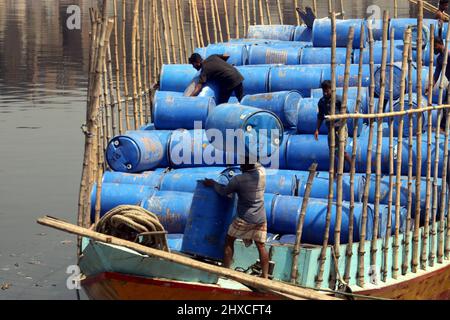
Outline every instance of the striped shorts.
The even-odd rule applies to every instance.
[[[228,235],[235,238],[243,240],[246,246],[251,245],[252,241],[261,243],[265,243],[267,239],[267,223],[265,222],[261,224],[253,224],[249,223],[242,219],[238,217],[236,217],[230,226],[228,231]]]

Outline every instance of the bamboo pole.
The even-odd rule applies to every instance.
[[[421,107],[422,95],[422,37],[423,29],[422,31],[423,21],[423,2],[419,0],[418,5],[419,9],[417,27],[417,46],[416,50],[417,54],[417,105]],[[422,160],[422,114],[418,112],[417,117],[416,151],[416,195],[420,195],[422,170],[421,166]],[[416,196],[415,207],[415,215],[413,241],[412,272],[416,274],[418,265],[420,226],[420,215],[421,211],[420,204],[420,196]]]
[[[152,91],[153,85],[153,72],[152,74],[153,67],[153,63],[154,65],[156,60],[152,59],[153,54],[153,50],[151,49],[153,44],[152,37],[153,19],[152,15],[153,11],[153,0],[146,0],[148,1],[147,12],[148,19],[147,32],[147,42],[148,46],[147,55],[148,63],[147,74],[149,94],[150,96]],[[150,108],[152,108],[152,102],[150,98],[149,104]],[[150,110],[150,118],[151,118],[151,109]],[[150,123],[151,119],[148,119]]]
[[[211,42],[211,40],[209,32],[209,23],[206,6],[206,0],[202,0],[203,9],[204,15],[205,30],[207,44],[210,44]]]
[[[399,118],[397,151],[396,174],[396,188],[395,211],[395,219],[396,223],[393,248],[393,266],[392,275],[393,279],[398,279],[399,265],[398,253],[400,245],[400,212],[401,206],[400,202],[401,198],[401,172],[402,162],[403,140],[403,134],[404,118],[403,116]],[[400,104],[400,111],[404,110],[406,72],[408,55],[411,43],[411,30],[407,29],[404,36],[404,46],[402,64],[402,69],[400,87],[400,96],[399,100]]]
[[[162,32],[160,28],[161,23],[160,22],[160,18],[159,20],[160,15],[158,12],[158,4],[156,0],[155,1],[155,7],[156,13],[155,11],[156,19],[156,29],[157,31],[155,35],[156,39],[158,58],[159,61],[157,65],[157,77],[159,77],[162,67],[163,63],[164,65],[163,48],[162,43],[161,36],[160,36]]]
[[[251,20],[250,13],[251,15],[250,6],[250,0],[244,0],[244,1],[246,5],[246,11],[247,25],[244,31],[244,36],[247,37],[248,33],[248,28],[251,24]]]
[[[264,23],[263,10],[263,6],[262,1],[264,0],[258,0],[259,9],[259,13],[260,23],[262,25],[266,24]]]
[[[222,42],[224,41],[223,38],[222,28],[220,18],[221,17],[219,13],[218,5],[217,4],[217,0],[214,0],[214,4],[215,12],[217,20],[218,33],[220,38],[220,42]]]
[[[115,113],[115,108],[117,104],[116,99],[114,96],[114,83],[112,67],[112,57],[111,50],[110,46],[108,46],[107,51],[107,75],[109,82],[108,81],[109,89],[108,91],[110,103],[111,120],[110,125],[111,129],[110,134],[115,135],[113,136],[117,135],[117,126]]]
[[[395,19],[398,18],[398,0],[394,0],[394,17]]]
[[[447,115],[446,122],[444,144],[444,161],[442,167],[442,176],[441,197],[439,213],[440,218],[439,223],[438,252],[437,257],[438,263],[442,263],[444,252],[444,227],[445,205],[446,205],[445,196],[448,188],[446,182],[448,178],[446,169],[448,165],[448,130],[449,118]],[[447,36],[445,44],[445,49],[444,60],[442,64],[441,80],[439,86],[439,105],[443,102],[444,88],[443,76],[447,68],[448,50],[450,39],[450,32],[447,32]],[[439,148],[436,147],[436,153],[434,174],[435,180],[435,186],[436,198],[437,196],[437,184],[439,165]],[[443,113],[440,110],[436,130],[435,144],[437,147],[440,143],[440,130]],[[446,26],[450,27],[450,21]],[[447,95],[447,102],[449,100]],[[434,256],[432,260],[434,262]]]
[[[114,0],[113,2],[114,18],[114,34],[115,40],[114,45],[115,67],[116,92],[118,116],[118,126],[119,134],[124,134],[123,122],[123,118],[121,98],[120,81],[120,72],[119,51],[118,28],[118,15],[117,0]]]
[[[169,46],[168,26],[167,25],[168,21],[165,7],[164,3],[165,1],[164,0],[160,0],[160,6],[161,12],[163,19],[162,24],[164,31],[164,41],[166,57],[166,61],[169,65],[170,64],[172,63]],[[139,0],[136,1],[139,2]]]
[[[298,272],[298,258],[300,251],[301,240],[303,227],[308,203],[311,191],[313,180],[314,180],[317,168],[317,163],[313,163],[309,169],[309,175],[304,195],[300,215],[297,224],[296,234],[296,238],[294,248],[292,254],[293,254],[291,270],[290,281],[292,283],[296,283]]]
[[[408,187],[407,216],[406,227],[406,231],[404,235],[404,246],[402,268],[402,274],[406,274],[408,270],[410,265],[409,261],[410,243],[411,239],[410,238],[411,221],[412,209],[412,181],[413,163],[412,159],[413,153],[413,140],[412,136],[413,128],[413,122],[412,117],[413,116],[409,115],[408,122],[409,126],[408,149],[408,176],[407,181]],[[413,109],[412,102],[413,87],[412,74],[412,64],[413,60],[412,51],[412,44],[409,49],[408,64],[408,86],[409,90],[408,94],[410,103],[409,104],[409,109]]]
[[[438,202],[438,180],[439,176],[438,172],[439,168],[439,158],[440,148],[435,148],[434,170],[433,187],[432,225],[431,229],[430,244],[430,255],[429,259],[431,268],[434,266],[434,261],[436,257],[436,248],[435,243],[437,231],[436,230],[436,222],[438,210],[437,208]],[[450,40],[450,34],[448,31],[447,34],[445,44],[445,51],[442,69],[440,77],[438,105],[442,105],[443,100],[444,88],[444,83],[443,83],[445,71],[447,69],[448,49],[449,44]],[[443,113],[442,110],[438,110],[438,115],[435,133],[435,144],[437,147],[440,143],[440,130]],[[447,190],[447,183],[445,183],[446,179],[447,171],[443,169],[442,176],[442,180],[441,189],[442,195],[445,195]],[[447,27],[450,27],[450,23],[447,23]],[[440,210],[440,214],[443,214],[443,210]],[[445,202],[440,202],[443,203],[445,206]]]
[[[103,64],[103,78],[102,82],[103,86],[103,93],[102,91],[104,105],[105,115],[105,120],[104,124],[105,130],[105,140],[109,142],[112,136],[110,123],[111,124],[112,123],[111,116],[111,104],[109,92],[108,85],[109,84],[107,71],[108,55],[106,54],[106,57],[106,58]],[[105,52],[108,53],[108,49],[107,48]]]
[[[283,20],[283,16],[280,0],[277,0],[277,6],[278,12],[279,22],[282,26],[284,24]]]
[[[239,39],[239,4],[239,0],[235,0],[234,3],[234,14],[235,32],[235,38],[238,39]]]
[[[334,12],[333,7],[333,0],[328,0],[328,11],[329,13]]]
[[[175,0],[175,8],[176,20],[177,30],[178,42],[178,46],[179,62],[184,62],[185,60],[183,54],[183,48],[182,44],[183,42],[181,29],[182,21],[180,17],[181,14],[178,0]]]
[[[345,18],[345,13],[343,0],[340,0],[341,16],[344,21]]]
[[[225,23],[225,28],[227,37],[227,41],[231,40],[230,39],[230,29],[229,24],[228,11],[228,7],[227,0],[223,0],[224,11]]]
[[[142,75],[143,81],[143,90],[139,91],[141,95],[144,90],[144,101],[143,105],[144,111],[144,117],[143,122],[148,123],[150,116],[150,108],[149,89],[147,77],[148,76],[147,67],[147,53],[146,49],[147,47],[146,43],[147,35],[147,24],[146,17],[147,15],[145,3],[147,2],[147,0],[143,0],[141,8],[142,24],[141,50],[142,71],[143,77]]]
[[[343,195],[343,175],[345,160],[345,130],[347,130],[347,124],[341,124],[338,130],[339,137],[338,154],[337,179],[336,206],[336,215],[334,235],[334,248],[336,263],[335,267],[337,270],[340,257],[340,243],[342,219]],[[344,84],[341,107],[340,113],[347,113],[347,107],[348,91],[350,75],[350,67],[353,50],[354,28],[350,26],[348,34],[346,56],[346,60],[344,76]]]
[[[265,0],[265,4],[267,17],[268,25],[272,25],[272,21],[271,17],[269,4],[269,0]]]
[[[194,39],[194,24],[195,24],[194,20],[194,16],[193,9],[192,0],[189,0],[189,11],[190,15],[189,15],[190,33],[190,38],[191,48],[191,52],[194,52],[195,48]],[[199,39],[197,37],[197,43],[199,43]]]
[[[178,4],[179,12],[179,16],[181,28],[181,37],[182,41],[180,42],[183,48],[183,61],[186,62],[187,62],[188,56],[187,45],[187,41],[185,33],[184,21],[184,2],[183,2],[180,0],[176,0]]]
[[[157,36],[156,21],[157,17],[156,8],[157,1],[155,0],[151,0],[151,17],[152,25],[151,29],[152,41],[152,49],[153,47],[152,53],[151,60],[154,63],[150,64],[152,67],[152,87],[157,81],[157,76],[158,72],[157,67],[159,63],[158,52],[156,34]]]
[[[346,249],[346,256],[344,276],[344,281],[349,284],[350,278],[350,272],[352,260],[353,252],[353,247],[354,217],[355,201],[354,192],[355,186],[354,184],[356,165],[357,145],[358,141],[357,137],[358,135],[358,121],[354,121],[353,125],[354,127],[352,139],[353,139],[352,148],[352,152],[350,170],[350,199],[349,222],[348,235],[349,233],[348,243]],[[359,113],[361,106],[362,77],[363,65],[363,61],[364,60],[360,59],[358,67],[358,84],[356,104],[355,113]],[[363,24],[361,24],[360,35],[360,55],[361,57],[364,51],[365,41],[365,28]]]
[[[388,204],[388,208],[387,225],[385,237],[383,244],[382,273],[381,271],[382,281],[386,282],[388,275],[388,258],[390,243],[391,239],[390,238],[392,231],[392,212],[393,192],[394,188],[393,184],[394,174],[394,152],[393,141],[394,131],[393,120],[392,116],[389,120],[389,181]],[[394,52],[395,48],[394,39],[395,29],[391,27],[390,34],[390,44],[389,81],[389,102],[390,110],[393,110],[394,102],[393,94],[394,88],[394,84],[392,80],[394,77]],[[397,221],[397,217],[395,217],[395,221]]]
[[[315,0],[313,0],[313,8],[315,16],[318,17],[318,16],[317,1]]]
[[[241,0],[241,4],[242,8],[241,12],[242,14],[242,22],[243,28],[242,37],[245,38],[247,33],[247,18],[246,3],[248,6],[248,1],[244,0]]]
[[[95,212],[95,223],[96,223],[100,220],[101,204],[101,198],[103,171],[104,160],[103,155],[103,148],[102,148],[100,135],[96,135],[98,136],[97,142],[98,162],[97,182],[96,180],[97,186],[96,191]]]
[[[294,8],[293,12],[295,13],[296,19],[296,24],[299,25],[300,25],[300,18],[298,13],[297,12],[296,8],[298,8],[299,7],[298,0],[294,0]],[[332,10],[328,11],[331,12],[331,11]]]
[[[429,234],[430,230],[429,225],[431,206],[431,168],[432,154],[431,150],[432,138],[432,112],[428,110],[427,117],[428,122],[427,135],[427,156],[426,179],[426,189],[425,212],[425,223],[422,235],[422,241],[421,264],[421,269],[425,270],[427,265],[428,259],[428,254],[427,254]],[[429,60],[428,89],[428,105],[432,105],[433,95],[433,82],[430,80],[433,79],[434,74],[433,69],[434,58],[434,54],[433,50],[430,50]],[[434,48],[434,25],[430,25],[430,48]],[[438,130],[440,128],[435,128]],[[436,146],[439,148],[439,145]]]
[[[127,47],[126,38],[126,1],[122,0],[122,59],[123,79],[124,93],[126,100],[124,107],[125,117],[125,127],[127,131],[131,129],[131,126],[129,118],[129,110],[127,101],[129,97],[129,92],[127,74],[127,58],[126,45]]]
[[[140,0],[136,0],[134,7],[133,15],[132,34],[131,44],[132,52],[132,76],[133,98],[133,104],[134,124],[134,128],[136,131],[139,127],[139,105],[137,99],[138,92],[137,75],[136,64],[137,66],[137,47],[136,40],[138,36],[138,30],[137,32],[138,23],[137,21],[138,17]]]
[[[143,97],[142,93],[143,89],[142,86],[141,63],[141,49],[140,51],[141,46],[140,45],[142,41],[141,36],[140,27],[140,23],[139,14],[136,21],[137,25],[136,42],[136,49],[137,71],[137,94],[139,110],[138,115],[139,113],[139,127],[141,127],[144,123],[143,101]],[[142,4],[144,1],[146,0],[142,0]]]
[[[246,274],[233,270],[198,261],[184,256],[144,246],[137,243],[125,240],[96,232],[86,228],[82,228],[61,220],[47,216],[36,220],[39,224],[92,239],[92,240],[119,246],[127,248],[144,254],[150,256],[186,266],[240,282],[251,287],[288,294],[300,298],[320,300],[324,299],[329,300],[336,300],[338,299],[309,289],[305,289],[289,284],[262,278]]]
[[[171,5],[172,1],[165,1],[167,6],[167,18],[169,29],[170,39],[170,43],[172,54],[172,58],[174,63],[178,62],[177,61],[176,56],[176,52],[174,36],[172,20],[172,9]]]
[[[192,5],[192,9],[194,21],[195,33],[196,33],[197,45],[199,47],[204,47],[204,42],[203,44],[201,25],[198,18],[198,13],[196,4],[196,0],[191,0]]]
[[[361,222],[360,240],[358,250],[358,264],[357,283],[360,287],[364,287],[365,279],[365,269],[364,265],[365,255],[365,242],[367,226],[368,210],[368,202],[370,186],[372,167],[373,131],[374,123],[372,119],[369,119],[369,131],[367,155],[366,170],[366,181],[364,189],[363,202],[363,208]],[[368,29],[369,35],[370,71],[371,76],[370,85],[370,94],[369,113],[374,114],[374,105],[375,99],[374,94],[375,90],[374,69],[374,43],[373,34],[370,24]]]
[[[210,0],[210,4],[212,16],[213,29],[214,43],[217,43],[218,41],[217,29],[216,18],[214,3],[214,0]]]
[[[205,45],[203,33],[202,26],[201,22],[198,8],[197,4],[197,0],[193,0],[195,11],[194,11],[198,27],[199,35],[201,43],[201,47],[205,47]]]
[[[253,18],[253,25],[256,25],[257,23],[257,17],[256,2],[258,0],[253,0],[252,4]]]
[[[320,255],[318,273],[315,284],[316,288],[320,288],[323,281],[324,266],[326,261],[326,255],[328,244],[333,202],[335,161],[335,126],[334,121],[331,121],[329,131],[330,142],[329,149],[329,181],[328,200],[326,220],[325,228],[323,236],[323,242]],[[331,25],[331,41],[332,45],[331,52],[331,75],[332,91],[330,111],[331,116],[335,114],[336,100],[336,36],[336,18],[333,11],[330,13]]]

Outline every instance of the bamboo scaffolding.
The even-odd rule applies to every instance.
[[[314,180],[317,168],[317,163],[313,163],[309,169],[309,174],[306,187],[305,192],[303,199],[301,210],[297,224],[295,245],[292,254],[293,256],[291,269],[290,282],[295,284],[297,279],[298,273],[298,257],[300,252],[301,240],[304,222],[305,217],[308,203],[311,191],[313,180]]]
[[[144,254],[150,256],[203,271],[219,275],[245,284],[251,287],[288,294],[298,298],[336,300],[338,299],[331,296],[316,292],[310,289],[304,289],[297,286],[258,277],[233,270],[220,267],[202,262],[180,255],[144,246],[133,242],[96,232],[86,228],[82,228],[61,220],[47,216],[37,220],[39,224],[47,226],[73,234],[89,238],[93,240],[111,244],[127,248]]]
[[[134,129],[137,130],[140,125],[139,116],[140,118],[139,111],[139,104],[137,99],[138,93],[137,72],[136,68],[137,62],[137,46],[136,41],[138,37],[138,17],[140,0],[137,0],[134,6],[133,17],[131,46],[132,50],[132,77],[133,99],[133,105],[134,125]]]
[[[346,283],[349,283],[350,279],[350,272],[352,260],[353,252],[353,248],[354,216],[355,202],[354,191],[355,187],[354,183],[355,177],[356,163],[357,145],[358,141],[357,139],[359,126],[358,121],[354,121],[353,125],[354,127],[352,139],[352,152],[350,170],[350,199],[349,222],[348,235],[349,233],[348,243],[346,249],[346,258],[345,265],[344,278],[343,278]],[[360,59],[358,67],[358,84],[356,104],[355,112],[358,113],[361,107],[362,75],[363,67],[363,59]],[[365,28],[363,24],[361,24],[360,35],[360,55],[361,57],[364,51],[365,41]]]
[[[214,4],[214,0],[210,0],[211,13],[212,17],[213,29],[214,43],[217,43],[218,41],[217,27],[216,20],[216,16]]]
[[[164,3],[165,1],[164,0],[160,0],[160,7],[163,20],[161,24],[163,26],[164,32],[164,41],[166,57],[166,61],[169,65],[170,64],[172,63],[169,46],[168,26],[167,25],[168,21],[165,7]],[[139,0],[136,1],[139,3]],[[192,1],[194,0],[189,0]]]
[[[219,38],[220,36],[220,42],[223,42],[223,36],[221,24],[219,11],[217,3],[217,0],[214,0],[214,5],[217,23]]]
[[[424,9],[431,13],[435,14],[438,10],[439,9],[435,6],[425,1],[423,3],[423,9]],[[418,0],[409,0],[410,2],[415,4],[418,5]],[[449,19],[450,17],[447,13],[444,12],[443,15],[445,18]]]
[[[440,220],[439,230],[438,247],[438,263],[443,263],[444,253],[446,258],[448,260],[449,250],[449,229],[450,223],[449,218],[450,214],[447,214],[447,220],[446,235],[444,238],[445,216],[445,204],[446,194],[442,190],[441,195],[441,199]],[[448,178],[448,152],[449,150],[448,145],[449,141],[450,119],[450,110],[447,110],[446,117],[445,135],[444,144],[444,155],[442,181],[443,185],[445,184]],[[450,100],[450,96],[448,94],[447,100]],[[444,250],[444,245],[446,242],[445,249],[445,253]],[[447,90],[450,90],[450,84],[449,86]],[[447,202],[447,207],[449,204]],[[444,187],[441,188],[444,189]]]
[[[324,266],[326,261],[326,255],[328,244],[333,202],[334,183],[335,159],[335,126],[334,121],[331,120],[329,130],[330,143],[329,148],[329,155],[330,159],[329,164],[329,181],[328,200],[326,220],[325,228],[323,236],[323,242],[319,259],[319,263],[318,274],[315,283],[316,288],[320,288],[323,281]],[[332,45],[331,50],[331,75],[332,91],[330,111],[331,116],[335,114],[336,100],[336,36],[336,18],[333,12],[330,13],[331,25],[331,41]]]
[[[423,28],[422,30],[423,22],[423,2],[419,0],[418,5],[419,9],[417,27],[417,46],[416,50],[417,56],[417,93],[418,91],[417,100],[417,105],[420,107],[422,99],[422,38]],[[422,113],[417,113],[416,148],[416,191],[416,195],[420,195],[422,170],[421,166],[422,160]],[[421,211],[420,200],[421,202],[420,196],[416,196],[415,207],[415,218],[413,238],[412,261],[411,260],[412,268],[412,272],[416,274],[418,265],[420,226],[420,215]]]
[[[262,25],[266,24],[264,23],[263,10],[263,6],[262,1],[264,0],[258,0],[259,9],[259,13],[260,23]]]
[[[408,270],[410,265],[409,261],[410,243],[411,239],[410,238],[411,221],[412,209],[412,180],[413,164],[412,160],[413,152],[413,140],[412,136],[413,128],[413,123],[412,116],[413,115],[409,114],[408,121],[409,128],[408,145],[408,176],[407,180],[408,188],[407,192],[408,196],[406,231],[404,235],[404,247],[402,267],[402,274],[406,274]],[[412,84],[413,86],[412,75],[412,64],[413,60],[412,51],[412,44],[409,49],[408,64],[408,82],[409,109],[413,109],[412,100],[413,91]]]
[[[231,39],[230,34],[229,18],[228,15],[228,5],[227,0],[223,0],[224,15],[225,21],[225,27],[227,39],[228,42]]]
[[[282,26],[284,24],[283,20],[283,16],[280,0],[277,0],[277,6],[278,12],[279,22]]]
[[[435,162],[433,185],[433,194],[432,217],[432,223],[430,241],[430,255],[429,259],[431,268],[433,267],[436,256],[435,238],[437,234],[436,227],[436,222],[438,210],[437,206],[438,204],[438,180],[439,160],[440,148],[435,148],[435,155],[434,164]],[[443,101],[444,89],[444,79],[443,75],[444,75],[447,68],[448,50],[450,39],[450,34],[448,31],[447,34],[445,44],[445,51],[442,69],[440,77],[438,103],[438,105],[442,105]],[[442,109],[439,109],[435,133],[435,146],[439,145],[440,141],[440,130],[442,118],[443,114]],[[444,196],[447,190],[447,184],[442,182],[441,187],[441,191]],[[446,181],[446,177],[447,171],[443,169],[443,182]],[[447,27],[450,27],[450,23],[447,23]]]
[[[127,101],[129,97],[129,92],[127,74],[127,62],[126,39],[126,1],[122,0],[122,62],[123,78],[124,94]],[[129,109],[128,104],[126,101],[124,106],[125,118],[125,130],[130,130],[131,126],[129,118]]]
[[[235,38],[238,39],[239,39],[239,0],[235,0],[234,3],[234,20],[235,34]]]
[[[381,280],[386,282],[388,275],[388,258],[390,243],[391,239],[390,238],[392,231],[392,213],[393,191],[394,167],[394,154],[393,141],[394,131],[393,120],[394,120],[391,116],[389,119],[389,181],[388,204],[388,208],[387,225],[384,242],[383,243],[383,253],[381,273]],[[389,37],[390,41],[389,76],[389,104],[390,110],[393,110],[394,102],[393,94],[394,88],[394,82],[390,80],[394,78],[394,52],[395,46],[394,39],[395,29],[391,28]]]
[[[365,269],[364,265],[365,255],[365,242],[367,226],[368,210],[368,202],[372,168],[372,154],[373,132],[374,122],[369,118],[369,131],[367,155],[366,170],[366,183],[364,188],[363,201],[363,208],[361,222],[360,240],[358,250],[358,261],[357,284],[361,287],[363,287],[365,282]],[[370,75],[371,73],[370,88],[370,92],[369,113],[374,114],[375,93],[374,66],[374,43],[373,34],[370,24],[368,29],[369,35]]]
[[[269,0],[265,0],[265,5],[266,9],[267,19],[268,25],[272,25],[272,21],[271,17],[269,4]]]
[[[209,32],[209,22],[207,13],[206,0],[202,0],[203,10],[204,15],[205,31],[207,44],[210,44],[211,42],[211,40]]]
[[[340,256],[340,243],[342,219],[342,212],[343,204],[342,200],[343,196],[343,175],[345,160],[345,132],[347,129],[347,124],[341,123],[338,130],[339,139],[337,175],[336,210],[336,214],[334,236],[334,248],[336,264],[335,262],[335,268],[338,269],[338,267]],[[346,60],[344,76],[344,84],[342,100],[340,113],[347,113],[347,103],[351,61],[353,50],[354,28],[350,26],[348,34],[347,41]]]
[[[396,223],[393,248],[393,259],[392,278],[397,280],[399,269],[399,260],[398,256],[400,244],[400,216],[401,202],[400,204],[401,196],[401,169],[402,163],[403,141],[403,134],[404,118],[403,116],[399,118],[397,151],[396,174],[396,188],[395,211],[395,219]],[[407,29],[404,36],[404,45],[402,63],[402,69],[400,87],[400,96],[399,100],[400,104],[400,111],[404,110],[406,73],[408,55],[411,44],[411,30]]]
[[[118,15],[117,0],[114,0],[113,2],[114,18],[113,16],[114,22],[114,45],[115,67],[116,93],[117,106],[118,116],[118,126],[119,134],[124,134],[123,121],[123,116],[121,99],[120,80],[120,72],[119,51],[118,28]]]
[[[146,38],[147,40],[147,27],[146,16],[147,14],[145,10],[146,9],[145,4],[148,0],[143,0],[141,8],[142,24],[141,50],[142,61],[143,87],[144,92],[148,93],[149,89],[147,77],[148,76],[147,63]],[[150,116],[150,102],[146,94],[144,97],[143,109],[144,107],[144,115],[143,122],[148,123]]]
[[[378,119],[377,124],[377,137],[376,160],[376,172],[375,193],[374,214],[373,229],[370,253],[370,266],[377,266],[377,255],[378,247],[377,249],[379,231],[380,201],[381,167],[381,163],[382,139],[383,135],[382,126],[383,124],[381,119]],[[384,10],[383,19],[383,29],[382,58],[380,80],[380,89],[379,100],[381,104],[378,108],[378,113],[383,113],[383,107],[385,96],[387,52],[387,47],[388,31],[389,19],[388,12]]]
[[[428,124],[427,133],[427,155],[426,178],[426,189],[425,212],[425,222],[423,231],[422,236],[422,247],[420,263],[421,269],[425,270],[427,266],[428,258],[428,243],[430,230],[429,225],[431,206],[430,202],[431,198],[431,168],[432,154],[431,150],[432,138],[432,112],[428,110],[427,117]],[[432,80],[434,75],[433,68],[434,58],[434,54],[433,50],[430,50],[429,60],[428,89],[428,105],[432,105],[433,95],[433,84]],[[430,48],[434,48],[434,25],[430,25]]]

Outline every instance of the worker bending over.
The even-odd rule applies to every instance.
[[[203,87],[207,82],[213,85],[218,91],[216,102],[217,105],[227,103],[233,92],[240,103],[243,97],[243,77],[236,68],[226,62],[229,56],[223,55],[212,55],[203,61],[202,57],[197,53],[193,53],[189,59],[189,63],[193,65],[196,70],[201,71],[199,80],[191,96],[197,96],[201,91]]]
[[[241,165],[242,174],[234,176],[226,186],[222,185],[211,179],[205,179],[204,185],[210,187],[214,187],[215,191],[222,196],[227,196],[236,193],[238,196],[237,215],[230,226],[227,234],[224,252],[224,257],[223,266],[227,268],[231,266],[234,253],[234,243],[236,239],[242,239],[247,247],[251,245],[254,241],[258,250],[262,271],[261,278],[268,278],[269,261],[269,257],[265,248],[265,244],[267,236],[267,224],[264,197],[266,182],[266,176],[265,169],[258,163],[254,164],[245,164]]]

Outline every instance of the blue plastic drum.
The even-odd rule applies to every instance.
[[[277,48],[270,45],[252,45],[249,51],[249,65],[272,64],[295,65],[300,64],[300,58],[302,50],[301,48]]]
[[[294,37],[295,27],[290,25],[250,25],[248,31],[247,38],[256,39],[280,40],[288,41],[292,41]]]
[[[160,76],[160,91],[169,91],[184,92],[198,72],[191,64],[170,64],[168,65],[163,65]]]
[[[361,36],[360,32],[361,28],[361,24],[364,25],[365,30],[364,35],[364,44],[366,44],[368,35],[367,28],[365,20],[361,19],[348,19],[346,20],[336,20],[336,36],[337,34],[336,43],[336,47],[346,47],[348,40],[348,35],[350,27],[354,27],[354,35],[353,48],[360,48],[360,40]],[[314,47],[331,47],[331,20],[328,18],[324,18],[322,19],[315,19],[314,22],[312,32],[312,41]]]
[[[300,26],[296,26],[293,40],[296,41],[303,41],[310,42],[312,39],[312,29],[308,27],[305,25],[298,25]]]

